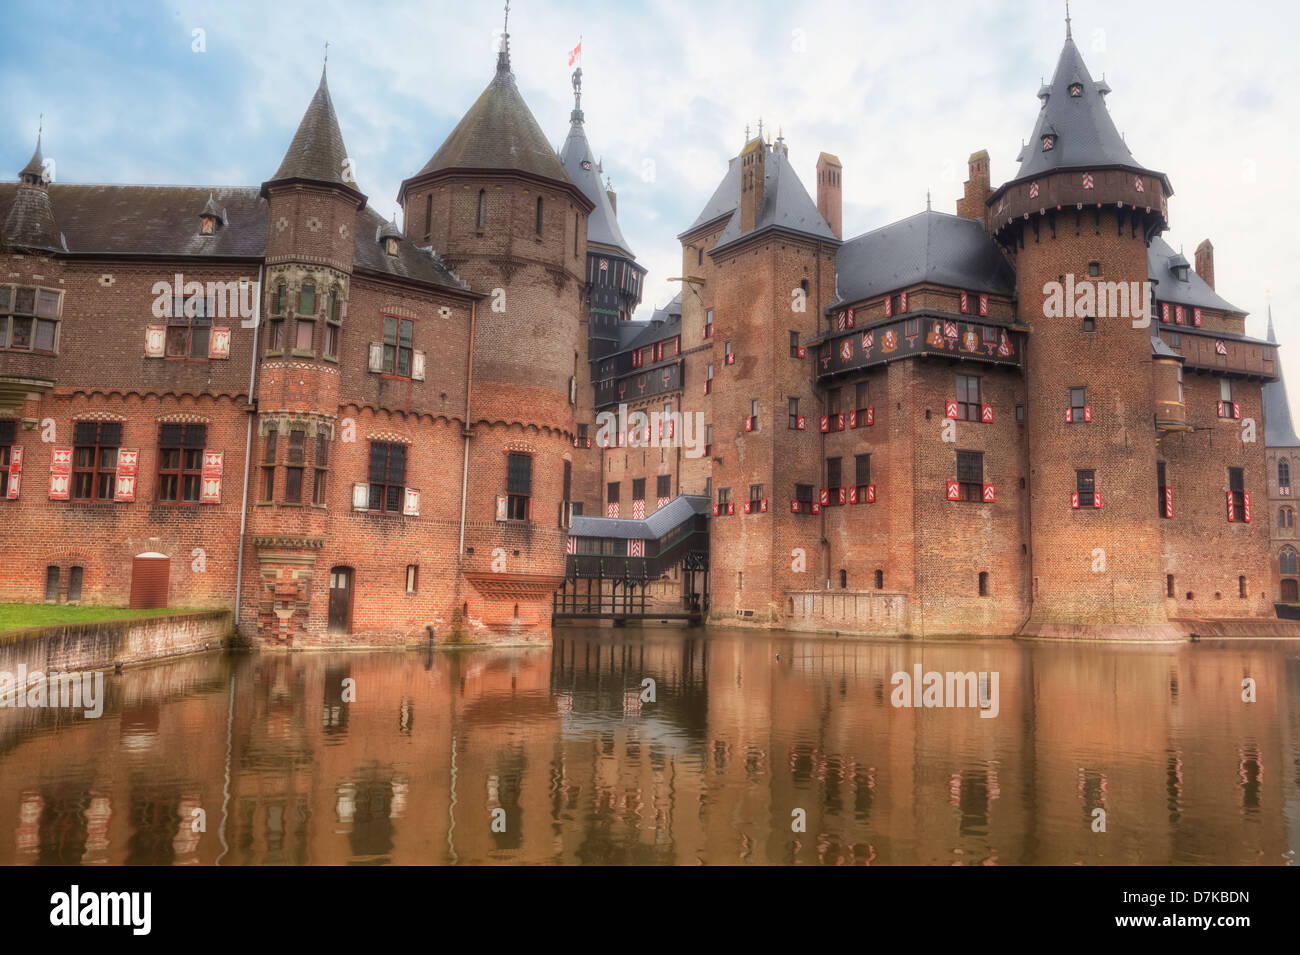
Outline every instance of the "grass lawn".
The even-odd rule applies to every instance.
[[[137,610],[113,607],[54,605],[19,603],[0,603],[0,633],[31,628],[72,623],[95,622],[188,612],[180,609]]]

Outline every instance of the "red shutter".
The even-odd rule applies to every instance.
[[[1238,419],[1241,417],[1240,402],[1233,402],[1232,406],[1233,410],[1233,418]]]
[[[1220,399],[1217,403],[1217,414],[1220,418],[1224,417],[1224,402]]]
[[[838,505],[842,506],[846,504],[847,495],[846,488],[840,487],[838,490]]]
[[[992,405],[984,404],[981,408],[981,421],[984,423],[992,423],[994,420]]]
[[[768,509],[767,503],[766,499],[760,499],[760,513],[766,513]]]
[[[892,317],[892,299],[888,295],[884,301],[884,311],[885,317]]]
[[[829,490],[823,487],[820,491],[820,504],[824,506],[829,505]]]
[[[1244,522],[1251,523],[1251,509],[1250,494],[1247,492],[1243,494],[1243,514]]]
[[[958,481],[947,480],[946,499],[950,501],[956,501],[960,499],[960,491]]]
[[[856,429],[857,425],[857,410],[851,410],[848,414],[848,427],[851,429]]]
[[[945,417],[955,419],[958,414],[958,403],[954,400],[948,400],[945,405]]]
[[[1100,491],[1095,491],[1093,495],[1093,505],[1095,509],[1101,509],[1102,505],[1102,500]]]
[[[734,515],[735,512],[734,507],[734,502],[728,502],[727,507],[727,514],[730,516]]]
[[[900,312],[906,313],[908,310],[907,292],[902,292],[900,296]]]
[[[870,426],[874,424],[874,411],[873,407],[869,407],[866,412],[866,425]]]
[[[1077,492],[1073,492],[1071,495],[1071,507],[1075,509],[1079,508],[1079,496]]]
[[[849,488],[848,495],[848,503],[855,506],[858,502],[858,488],[855,486]]]
[[[874,503],[876,499],[876,488],[874,484],[869,484],[867,487],[867,498],[866,496],[867,503]]]
[[[1235,509],[1232,491],[1230,490],[1226,492],[1227,512],[1227,519],[1230,523],[1235,521]]]
[[[820,416],[820,431],[823,433],[829,433],[829,417],[825,415]]]
[[[989,503],[995,502],[995,486],[992,484],[984,484],[982,491],[982,498],[984,502]]]
[[[743,513],[747,514],[751,513],[751,501],[745,501],[743,505]]]
[[[1166,486],[1164,503],[1165,515],[1166,518],[1173,518],[1174,514],[1173,510],[1172,495],[1172,489],[1167,487]]]
[[[960,292],[960,312],[964,314],[968,313],[969,309],[968,300],[968,294],[965,292]]]
[[[1092,422],[1092,416],[1091,407],[1085,404],[1084,409],[1084,422]]]
[[[1073,419],[1072,414],[1072,407],[1067,407],[1065,414],[1065,423],[1072,423]]]
[[[11,450],[11,457],[9,465],[9,479],[6,497],[11,500],[18,499],[20,494],[23,448],[15,445]]]
[[[790,503],[790,509],[791,513],[799,513],[800,509],[799,501],[796,499],[792,499]]]
[[[806,430],[806,420],[804,416],[800,415],[797,418],[797,430]]]
[[[987,316],[989,304],[987,295],[981,295],[979,299],[979,314],[982,316]]]
[[[843,413],[839,413],[836,417],[836,430],[841,431],[845,430],[845,416]]]

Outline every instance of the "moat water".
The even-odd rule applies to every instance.
[[[107,675],[104,714],[95,720],[69,710],[0,709],[0,864],[506,864],[510,863],[789,864],[1289,864],[1300,847],[1300,643],[1243,641],[1164,647],[1060,645],[1001,640],[970,642],[864,642],[732,630],[560,630],[551,648],[396,653],[207,655]],[[912,673],[986,672],[985,707],[895,707],[894,673]],[[1253,680],[1255,702],[1242,701],[1245,679]]]

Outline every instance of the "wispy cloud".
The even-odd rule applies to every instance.
[[[818,152],[834,152],[844,163],[845,233],[857,234],[920,210],[930,189],[935,209],[953,209],[972,150],[989,149],[995,182],[1015,175],[1014,155],[1034,124],[1039,78],[1052,73],[1064,34],[1063,11],[1054,4],[938,2],[697,2],[666,0],[606,5],[522,0],[511,7],[512,61],[523,95],[554,144],[562,144],[572,103],[566,54],[582,35],[587,133],[617,191],[622,229],[649,273],[645,305],[661,304],[674,294],[682,260],[675,236],[694,219],[742,143],[745,124],[783,130],[795,166],[809,186]],[[0,63],[0,103],[6,118],[0,158],[15,173],[30,155],[38,113],[45,112],[48,148],[63,180],[258,184],[274,171],[315,88],[327,39],[331,90],[360,184],[374,206],[389,215],[401,180],[422,167],[491,78],[501,10],[492,4],[393,2],[70,3],[11,0],[6,12],[7,54]],[[1108,106],[1137,158],[1173,180],[1171,244],[1190,253],[1204,236],[1215,242],[1219,293],[1252,314],[1249,331],[1260,334],[1270,291],[1289,378],[1300,383],[1300,282],[1289,228],[1300,159],[1291,98],[1300,84],[1294,45],[1300,9],[1282,0],[1236,8],[1202,0],[1167,6],[1096,0],[1074,4],[1073,33],[1091,71],[1115,87]],[[195,29],[204,30],[206,53],[192,52]]]

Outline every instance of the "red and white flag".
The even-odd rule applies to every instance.
[[[582,46],[581,41],[574,49],[569,52],[568,65],[573,66],[576,62],[580,60]]]

